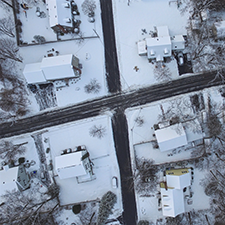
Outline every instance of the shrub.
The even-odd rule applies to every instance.
[[[81,206],[79,203],[78,205],[74,205],[72,208],[73,213],[75,214],[79,214],[81,210]]]
[[[89,94],[89,93],[93,93],[95,94],[99,93],[100,89],[101,89],[101,85],[98,83],[96,79],[92,79],[89,84],[85,85],[84,88],[85,92]]]
[[[138,222],[138,225],[149,225],[149,222],[145,220],[142,220]]]
[[[40,44],[44,44],[46,41],[44,37],[39,35],[36,35],[33,37],[36,42]]]

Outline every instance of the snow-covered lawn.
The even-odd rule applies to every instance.
[[[28,44],[32,44],[32,42],[34,35],[40,35],[45,37],[47,43],[48,42],[53,41],[57,41],[56,33],[52,30],[49,24],[48,12],[46,8],[46,4],[41,1],[39,1],[35,4],[29,4],[28,2],[29,10],[24,10],[21,6],[20,9],[20,14],[17,14],[17,18],[22,22],[22,28],[21,39],[23,42],[27,42]],[[84,1],[77,1],[76,3],[78,7],[78,11],[80,12],[80,16],[76,16],[76,19],[81,20],[80,29],[83,35],[81,36],[86,37],[92,37],[96,36],[96,33],[92,30],[94,29],[98,31],[101,25],[100,10],[100,6],[98,1],[96,1],[96,7],[97,5],[95,12],[96,16],[95,17],[95,22],[93,23],[88,22],[88,16],[84,15],[84,14],[82,10],[81,5]],[[73,34],[67,34],[59,37],[62,40],[66,40],[70,39],[79,38],[79,35]],[[36,13],[37,7],[39,7],[40,11],[45,13],[46,17],[42,18],[37,16]],[[19,4],[26,2],[26,1],[19,0]]]
[[[22,23],[22,40],[30,43],[36,33],[37,34],[45,36],[47,41],[54,41],[56,42],[39,45],[33,45],[20,47],[19,52],[23,59],[23,63],[18,64],[18,72],[21,77],[23,77],[23,70],[26,64],[41,62],[44,56],[46,56],[48,51],[54,48],[54,50],[59,52],[59,55],[71,54],[71,53],[78,57],[82,66],[82,70],[81,79],[74,83],[62,88],[55,90],[55,94],[57,103],[57,106],[61,107],[70,104],[75,104],[79,102],[88,100],[106,95],[108,93],[106,85],[104,61],[104,50],[101,21],[100,10],[100,5],[99,1],[96,1],[95,19],[95,23],[89,23],[87,16],[83,14],[81,8],[82,0],[81,2],[77,2],[80,13],[81,13],[80,18],[82,21],[80,27],[84,37],[93,37],[95,38],[90,38],[78,40],[62,41],[56,41],[56,35],[49,26],[48,17],[42,18],[37,17],[35,13],[37,5],[32,5],[27,11],[27,19],[21,7],[20,19]],[[87,94],[84,90],[84,86],[90,83],[94,78],[101,87],[98,93],[91,93]],[[33,108],[32,113],[39,111],[39,107],[34,98],[33,94],[29,91],[29,97]],[[38,2],[41,11],[46,11],[44,3]],[[72,38],[62,36],[62,39],[70,39]],[[13,16],[11,9],[10,12],[11,16]],[[6,11],[1,8],[4,13]]]
[[[93,171],[96,177],[94,180],[78,184],[76,178],[62,179],[62,180],[55,176],[55,180],[60,187],[60,196],[59,196],[61,205],[63,205],[100,199],[106,192],[110,190],[116,194],[118,199],[117,204],[114,208],[121,209],[121,200],[120,185],[114,190],[112,186],[112,177],[115,176],[120,180],[119,171],[112,137],[111,121],[109,116],[100,116],[98,117],[59,126],[55,128],[51,128],[47,133],[43,134],[43,140],[47,137],[50,148],[50,152],[53,163],[53,169],[54,165],[55,157],[60,155],[62,150],[69,148],[73,148],[80,145],[85,145],[90,155],[90,159],[94,164]],[[105,135],[100,139],[90,136],[89,131],[95,125],[97,126],[102,125],[105,129]],[[53,170],[55,175],[56,175],[55,171]]]
[[[148,196],[143,196],[137,193],[136,198],[137,207],[138,215],[138,219],[141,220],[146,220],[154,222],[155,225],[157,220],[158,219],[163,218],[161,210],[158,210],[158,198],[156,194]],[[192,204],[188,204],[186,198],[185,201],[185,211],[187,212],[192,210],[193,209],[197,211],[200,210],[209,209],[210,207],[209,201],[209,197],[205,195],[203,187],[200,184],[201,179],[203,179],[205,175],[205,171],[200,171],[196,168],[194,171],[194,181],[192,185],[191,184],[191,189],[193,192],[192,200]]]
[[[71,53],[78,57],[82,66],[82,70],[81,79],[74,84],[70,84],[69,86],[56,90],[55,88],[56,99],[57,97],[57,103],[59,107],[77,103],[83,101],[106,95],[107,91],[105,76],[104,60],[103,51],[103,46],[101,41],[98,37],[93,39],[85,39],[80,45],[75,41],[57,42],[49,44],[34,46],[21,47],[20,52],[23,58],[24,59],[20,69],[22,74],[25,64],[32,63],[41,62],[42,58],[47,54],[47,51],[53,48],[58,51],[60,55],[71,54]],[[84,88],[85,85],[89,84],[92,79],[96,79],[101,87],[99,93],[91,93],[89,94],[85,93]]]
[[[135,0],[119,0],[117,1],[113,1],[114,13],[114,19],[116,38],[117,51],[122,85],[123,90],[128,89],[134,89],[145,86],[151,85],[156,82],[153,72],[154,66],[148,62],[147,57],[143,56],[141,58],[138,54],[137,46],[136,42],[141,40],[140,33],[141,29],[148,29],[149,27],[160,26],[168,26],[170,35],[175,35],[180,34],[185,35],[186,31],[185,27],[187,22],[188,14],[181,15],[176,3],[173,3],[169,4],[170,0],[155,0],[151,1]],[[170,63],[166,64],[170,70],[174,79],[178,77],[177,65],[176,60],[172,60]],[[137,73],[134,69],[135,65],[140,69]],[[128,2],[130,3],[128,7]]]
[[[14,146],[15,145],[19,145],[25,143],[23,146],[27,149],[26,150],[23,154],[17,155],[15,162],[16,165],[20,165],[18,163],[18,159],[21,157],[25,157],[25,160],[31,162],[31,160],[33,160],[35,161],[35,165],[32,166],[27,169],[28,172],[33,172],[31,171],[38,170],[40,167],[40,161],[38,157],[37,151],[36,150],[36,146],[35,146],[33,138],[29,135],[21,135],[16,137],[10,138],[1,139],[1,141],[5,141],[12,142]],[[5,160],[0,158],[0,164]]]
[[[180,99],[187,105],[191,95],[198,94],[200,93],[198,92],[180,96],[145,105],[146,106],[130,108],[126,110],[125,113],[127,117],[129,134],[130,148],[131,160],[134,171],[136,167],[135,162],[135,157],[154,160],[156,164],[172,162],[173,161],[178,161],[190,158],[190,150],[186,151],[182,150],[179,154],[177,149],[164,152],[160,152],[160,150],[153,148],[151,141],[155,140],[153,125],[159,123],[162,114],[162,110],[161,106],[163,106],[164,112],[171,107],[171,102],[180,102]],[[158,211],[158,199],[157,192],[149,193],[149,196],[144,196],[136,192],[136,198],[138,217],[139,220],[148,220],[156,223],[157,219],[163,218],[162,211]],[[202,210],[210,208],[209,201],[209,197],[205,195],[204,189],[200,184],[201,181],[205,176],[207,172],[206,170],[201,171],[194,168],[194,179],[190,189],[193,193],[192,204],[187,204],[187,200],[185,200],[185,207],[186,211],[190,211],[193,209],[198,210]],[[221,96],[221,87],[213,87],[202,91],[205,104],[205,110],[207,111],[208,96],[210,97],[212,102],[217,104],[216,113],[219,109],[223,102],[223,98]],[[137,117],[142,118],[144,122],[140,127],[135,121]],[[187,108],[188,111],[184,112],[190,115],[194,113],[191,108]],[[185,166],[188,167],[194,167],[191,163]],[[158,182],[162,181],[163,174],[162,175]],[[202,123],[201,119],[199,123]]]

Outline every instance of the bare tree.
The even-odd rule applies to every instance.
[[[104,137],[106,133],[106,128],[101,125],[93,125],[95,126],[91,127],[89,132],[90,136],[99,138],[100,139]]]
[[[140,193],[145,194],[156,190],[158,176],[157,173],[159,169],[158,168],[156,165],[152,165],[154,164],[154,161],[145,159],[136,158],[136,166],[137,170],[134,179],[135,188],[139,194]]]
[[[163,107],[163,105],[159,106],[161,107],[162,115],[159,115],[158,119],[161,121],[171,121],[172,124],[182,122],[196,118],[195,117],[194,113],[193,115],[192,105],[188,98],[189,97],[183,97],[177,98],[169,102],[169,106],[166,109],[166,111]]]
[[[155,66],[154,73],[156,80],[161,81],[166,81],[171,80],[171,76],[172,76],[171,72],[167,66],[161,63],[157,63]]]
[[[7,163],[14,160],[20,155],[26,152],[26,147],[24,145],[28,143],[26,142],[19,144],[15,145],[11,142],[7,141],[2,141],[0,144],[0,158],[6,161]]]
[[[7,224],[26,225],[35,224],[39,225],[46,224],[50,225],[49,219],[54,211],[58,206],[57,197],[59,193],[58,191],[53,195],[49,195],[49,191],[42,193],[38,190],[38,184],[25,191],[21,192],[9,192],[5,195],[3,199],[4,203],[0,207],[0,224]],[[51,186],[57,186],[55,183]],[[51,188],[55,190],[59,188],[57,188]]]
[[[0,93],[0,108],[5,111],[8,112],[10,112],[16,115],[18,112],[21,116],[21,111],[28,112],[27,105],[28,101],[25,96],[23,89],[17,88],[13,88],[11,89],[3,89]]]
[[[192,0],[193,6],[198,12],[202,12],[204,10],[208,10],[206,9],[210,10],[215,11],[220,11],[224,9],[225,9],[225,1],[223,0]]]
[[[14,60],[20,62],[22,62],[22,60],[21,56],[18,55],[19,48],[18,47],[13,39],[6,38],[2,38],[0,41],[0,59],[3,60],[9,59]]]
[[[96,79],[92,79],[89,84],[85,85],[84,88],[85,92],[88,93],[92,93],[96,94],[99,93],[100,89],[101,89],[101,85],[98,83]]]
[[[136,120],[134,120],[138,127],[139,127],[143,126],[144,122],[144,121],[143,117],[139,116],[134,119]]]
[[[83,11],[85,15],[93,16],[94,15],[94,11],[96,8],[96,4],[94,0],[84,0],[84,1],[81,6],[82,7],[82,11]]]
[[[14,32],[15,26],[14,22],[11,17],[6,18],[0,19],[0,33],[5,34],[10,37],[15,37]]]
[[[5,6],[8,7],[13,8],[12,3],[12,1],[10,0],[0,0],[0,4]]]

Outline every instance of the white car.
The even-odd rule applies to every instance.
[[[112,179],[112,186],[114,189],[118,188],[118,181],[117,177],[113,176]]]
[[[181,67],[184,63],[184,60],[183,53],[181,52],[179,53],[178,54],[178,63]]]

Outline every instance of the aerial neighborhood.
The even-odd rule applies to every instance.
[[[224,189],[225,179],[225,49],[225,0],[47,0],[0,0],[0,224],[7,225],[224,225],[225,195]]]

